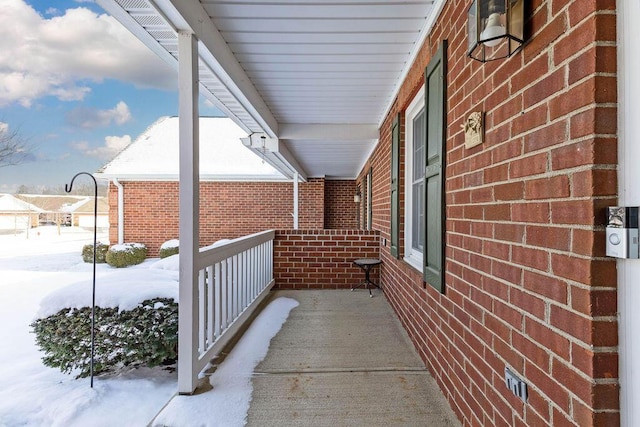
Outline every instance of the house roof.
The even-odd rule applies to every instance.
[[[5,213],[40,213],[44,211],[33,204],[28,203],[13,196],[8,194],[0,195],[0,212]]]
[[[69,207],[70,209],[66,212],[78,214],[83,214],[85,213],[90,214],[94,214],[94,201],[92,196],[83,201],[73,205]],[[109,206],[106,197],[98,197],[97,202],[97,210],[98,214],[108,214],[109,210]]]
[[[395,1],[391,0],[274,1],[159,0],[97,0],[97,2],[169,64],[177,68],[178,54],[178,31],[193,35],[198,42],[200,92],[249,133],[261,134],[277,142],[275,150],[267,153],[268,162],[274,157],[284,158],[303,177],[356,178],[378,142],[378,131],[424,41],[446,0]],[[260,151],[260,145],[254,145],[253,150]]]
[[[29,203],[39,208],[44,212],[58,212],[63,211],[63,207],[85,201],[88,196],[64,195],[43,195],[21,194],[15,195],[15,197],[27,203]]]
[[[201,117],[200,122],[200,180],[229,180],[233,181],[284,180],[283,176],[270,165],[244,146],[241,139],[247,137],[246,133],[229,118],[219,117]],[[163,117],[158,120],[133,142],[96,173],[95,177],[129,180],[177,180],[179,175],[179,138],[178,117]]]

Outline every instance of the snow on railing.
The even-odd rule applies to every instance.
[[[276,233],[272,230],[241,237],[223,244],[201,249],[196,261],[196,266],[199,271],[198,285],[198,322],[197,359],[196,368],[198,373],[202,371],[214,355],[218,354],[245,322],[273,286],[273,240]]]

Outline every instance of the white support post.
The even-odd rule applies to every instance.
[[[118,214],[117,218],[118,224],[118,244],[124,243],[124,189],[123,185],[115,178],[113,182],[117,189],[117,198]],[[72,223],[73,225],[73,218]]]
[[[192,394],[197,386],[198,330],[198,271],[195,261],[198,254],[199,236],[199,127],[198,96],[198,64],[197,39],[190,33],[180,31],[178,35],[179,71],[179,212],[180,253],[179,268],[179,347],[178,370],[178,393],[183,394]]]
[[[293,217],[293,229],[296,230],[299,228],[299,196],[298,191],[299,177],[299,173],[296,171],[293,178]]]
[[[640,130],[640,122],[636,119],[640,105],[640,82],[638,78],[640,71],[640,56],[638,52],[637,43],[640,38],[640,28],[637,23],[640,18],[640,3],[636,0],[617,0],[617,4],[618,104],[618,203],[622,206],[640,206],[640,169],[638,165],[640,158],[640,146],[637,141]],[[640,340],[637,333],[640,328],[640,311],[637,306],[640,302],[640,288],[638,281],[640,274],[640,259],[618,259],[617,264],[618,279],[617,296],[619,316],[619,351],[620,423],[621,427],[631,427],[640,425]]]

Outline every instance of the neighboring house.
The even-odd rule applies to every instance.
[[[260,156],[243,145],[241,139],[248,135],[230,119],[218,117],[201,117],[200,122],[200,203],[201,245],[205,246],[218,240],[238,237],[271,228],[293,228],[295,219],[294,183],[275,169]],[[157,254],[162,243],[178,237],[178,178],[179,168],[178,117],[164,117],[157,121],[97,173],[96,178],[109,179],[110,242],[138,242],[146,244],[152,256]],[[336,228],[356,228],[357,207],[353,201],[355,181],[316,179],[298,185],[298,227],[309,229]]]
[[[93,228],[95,223],[99,229],[105,229],[109,227],[109,207],[107,197],[98,197],[96,205],[93,197],[84,197],[83,199],[73,204],[67,205],[63,205],[60,210],[64,213],[63,225],[72,226],[76,226],[86,228]],[[97,206],[97,216],[95,213]],[[94,216],[96,216],[96,220],[94,222]]]
[[[37,227],[39,223],[39,216],[43,211],[38,207],[17,198],[12,195],[5,194],[0,196],[0,230],[22,231],[33,227]]]
[[[197,92],[215,102],[251,135],[251,148],[259,153],[261,138],[270,147],[269,158],[279,152],[307,182],[325,175],[354,179],[361,198],[360,221],[380,234],[375,241],[384,291],[423,360],[464,425],[640,426],[640,285],[640,262],[636,259],[613,259],[605,255],[607,208],[614,205],[640,206],[640,119],[640,56],[638,52],[640,6],[637,0],[569,1],[482,1],[495,18],[506,19],[499,7],[508,4],[524,10],[525,46],[509,58],[484,63],[468,58],[469,32],[478,22],[468,17],[468,9],[481,1],[427,0],[411,2],[305,2],[289,8],[286,2],[150,1],[97,0],[161,57],[180,69],[181,124],[185,135],[197,133]],[[328,270],[348,262],[327,248],[316,249],[306,258],[301,256],[321,234],[299,232],[275,234],[275,285],[304,288],[312,277],[298,264],[306,262],[329,288],[342,286]],[[182,253],[181,314],[198,324],[196,252]],[[186,206],[182,230],[197,239],[197,208],[200,198],[190,172],[198,169],[197,162],[184,162],[179,196]],[[195,387],[198,334],[180,334],[179,391],[189,394]],[[505,384],[507,368],[527,384],[528,395],[520,400]],[[473,112],[483,119],[481,144],[466,144],[465,127],[474,128]],[[244,196],[257,209],[268,208],[269,202],[256,193]],[[372,127],[378,132],[374,149],[364,143]],[[192,141],[184,137],[179,151],[188,157]],[[346,165],[353,153],[363,154],[366,161]],[[342,243],[328,234],[322,237],[335,247]],[[208,222],[200,216],[200,229]]]
[[[40,212],[38,219],[39,225],[56,224],[68,226],[77,226],[91,228],[93,227],[94,203],[94,196],[60,195],[42,195],[20,194],[14,196],[39,208]],[[98,228],[104,228],[108,227],[108,205],[105,197],[98,197],[98,211],[97,220]]]

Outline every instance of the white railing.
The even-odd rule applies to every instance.
[[[191,347],[192,355],[178,355],[190,357],[193,362],[190,376],[194,381],[212,358],[220,352],[239,330],[273,286],[273,240],[276,233],[272,230],[235,239],[225,243],[201,249],[194,262],[196,268],[199,272],[196,298],[198,303],[191,305],[194,309],[192,325],[196,327],[197,331],[181,328],[178,333],[195,338]],[[179,390],[188,393],[194,390]]]

